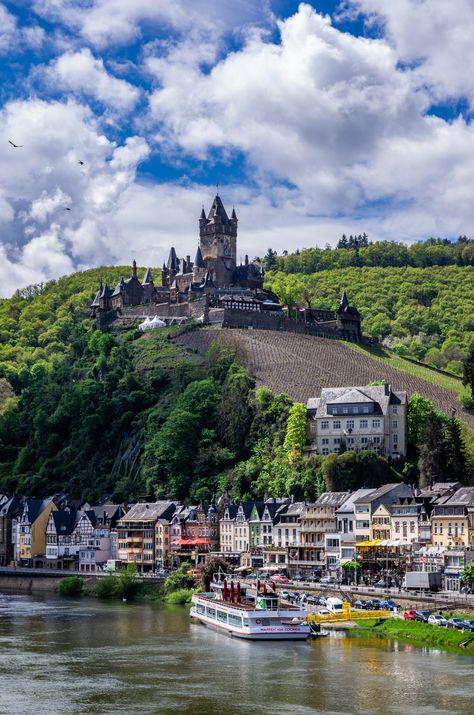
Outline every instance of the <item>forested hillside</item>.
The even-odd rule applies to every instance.
[[[132,327],[116,326],[109,334],[97,331],[89,315],[89,305],[101,277],[113,282],[129,272],[127,268],[90,270],[17,293],[11,299],[0,302],[0,488],[39,495],[63,491],[93,499],[106,493],[117,499],[169,496],[199,500],[228,489],[234,497],[290,494],[311,499],[325,488],[353,488],[363,483],[369,486],[397,478],[390,464],[370,453],[333,455],[308,459],[303,453],[304,439],[303,411],[286,394],[275,394],[265,386],[256,387],[252,372],[245,369],[241,341],[210,343],[209,351],[196,350],[185,340],[188,328],[163,329],[142,335]],[[434,419],[430,435],[440,446],[439,462],[446,477],[470,479],[473,469],[472,444],[466,442],[468,461],[456,462],[447,447],[460,443],[455,421]],[[395,465],[411,479],[417,479],[417,462],[427,415],[436,414],[430,404],[415,402],[416,425],[408,465]],[[357,367],[360,357],[353,352],[353,364]]]
[[[275,292],[283,303],[290,305],[301,305],[334,309],[338,306],[342,291],[346,290],[351,305],[355,305],[361,313],[363,334],[377,338],[401,355],[413,357],[435,367],[445,369],[456,375],[462,375],[462,364],[474,339],[474,266],[446,265],[421,268],[407,267],[352,267],[321,271],[309,274],[274,271],[267,273],[266,286]]]

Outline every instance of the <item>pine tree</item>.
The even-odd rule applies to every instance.
[[[440,481],[443,474],[445,463],[445,444],[443,426],[443,421],[435,412],[431,412],[427,417],[419,452],[418,466],[420,475],[419,480],[419,484],[421,488],[426,488],[438,481]]]
[[[445,429],[446,436],[445,441],[445,473],[446,481],[457,481],[464,482],[466,463],[466,458],[464,442],[462,436],[460,423],[453,415]]]

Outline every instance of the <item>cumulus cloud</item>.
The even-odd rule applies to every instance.
[[[474,33],[474,5],[471,0],[451,0],[447,3],[435,0],[356,0],[347,0],[346,7],[349,11],[356,11],[362,13],[370,24],[379,24],[387,41],[393,46],[400,61],[413,65],[415,80],[429,88],[437,101],[451,100],[460,97],[467,97],[472,107],[474,102],[474,73],[470,70],[474,62],[474,46],[472,40]]]
[[[113,216],[120,204],[122,195],[135,180],[137,165],[148,156],[148,145],[142,137],[128,137],[121,146],[110,141],[101,131],[100,124],[89,109],[75,102],[47,102],[33,99],[8,103],[0,113],[0,132],[2,136],[12,136],[22,148],[16,150],[5,142],[0,145],[0,218],[4,223],[3,233],[8,264],[18,263],[18,270],[11,272],[12,277],[36,275],[36,280],[42,280],[72,270],[76,264],[101,262],[105,257],[115,261],[113,223]],[[11,279],[0,287],[2,295],[11,284]],[[64,211],[66,204],[72,211]]]
[[[102,59],[94,57],[89,48],[83,48],[78,52],[66,52],[54,60],[44,72],[45,79],[55,88],[73,92],[87,97],[91,97],[116,110],[128,111],[132,109],[139,97],[139,90],[128,82],[122,79],[118,79],[107,72]]]

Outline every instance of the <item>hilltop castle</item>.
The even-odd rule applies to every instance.
[[[152,303],[180,303],[208,296],[210,304],[217,304],[221,293],[231,294],[235,297],[242,296],[251,297],[257,300],[275,299],[272,293],[263,290],[264,273],[260,267],[250,262],[246,255],[244,264],[237,265],[237,235],[238,219],[234,208],[230,219],[218,194],[215,197],[207,217],[203,207],[199,221],[199,242],[194,261],[189,256],[178,258],[175,248],[171,247],[168,259],[162,266],[161,285],[155,284],[151,269],[147,269],[142,281],[138,279],[136,260],[133,261],[131,277],[126,280],[122,279],[116,286],[100,283],[99,289],[91,306],[93,316],[97,317],[98,313],[113,312],[118,314],[128,307]]]
[[[360,316],[356,308],[350,306],[345,292],[336,312],[315,308],[292,308],[293,314],[288,316],[288,306],[282,306],[272,292],[263,288],[264,271],[245,256],[244,264],[237,265],[237,241],[238,219],[234,208],[229,218],[220,197],[216,194],[207,217],[203,207],[199,220],[199,240],[194,261],[188,256],[179,258],[174,247],[170,249],[168,260],[163,264],[160,283],[155,283],[150,267],[146,270],[142,280],[138,278],[136,260],[133,261],[131,276],[126,281],[122,278],[116,286],[101,283],[91,306],[91,316],[96,319],[99,328],[103,328],[118,317],[123,320],[136,318],[145,312],[156,312],[163,319],[200,317],[207,322],[210,307],[221,309],[223,327],[287,330],[357,341],[361,339]]]

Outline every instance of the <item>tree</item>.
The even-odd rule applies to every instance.
[[[445,459],[443,426],[443,422],[437,413],[434,411],[428,414],[426,421],[419,453],[418,467],[420,475],[419,484],[421,488],[426,488],[442,478],[445,465]]]
[[[306,428],[307,422],[307,413],[306,406],[301,403],[294,403],[290,409],[288,418],[286,434],[284,442],[284,448],[290,464],[300,457],[307,440]]]
[[[474,562],[465,567],[461,576],[461,580],[466,584],[466,586],[472,590],[474,587]]]
[[[474,342],[470,348],[469,353],[465,360],[463,364],[463,385],[467,386],[470,390],[471,394],[471,397],[474,401]]]
[[[432,402],[415,392],[410,396],[408,403],[407,417],[408,423],[408,437],[411,444],[417,446],[421,443],[428,416],[434,412],[434,407]]]
[[[460,422],[453,414],[445,429],[445,481],[464,481],[466,466],[466,457],[464,441],[462,435]]]

